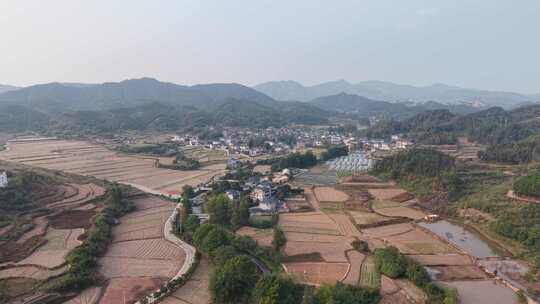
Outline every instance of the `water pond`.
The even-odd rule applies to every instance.
[[[433,223],[419,223],[419,225],[431,231],[472,255],[478,258],[497,257],[501,255],[500,251],[499,251],[482,238],[476,233],[456,224],[454,224],[445,220],[441,220]]]

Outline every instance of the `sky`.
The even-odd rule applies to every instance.
[[[22,86],[56,81],[94,83],[144,77],[151,77],[180,84],[235,82],[250,85],[272,80],[295,80],[307,85],[340,79],[356,82],[366,80],[380,80],[421,86],[439,83],[475,88],[540,94],[540,1],[536,0],[421,0],[394,1],[382,0],[272,0],[151,0],[0,0],[0,83]]]

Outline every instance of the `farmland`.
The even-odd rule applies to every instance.
[[[183,265],[185,257],[183,249],[164,239],[163,232],[163,226],[174,208],[174,204],[151,196],[143,195],[133,199],[136,210],[120,218],[120,224],[113,228],[112,235],[112,243],[105,254],[98,261],[100,273],[108,280],[108,284],[104,291],[104,295],[100,303],[117,303],[119,295],[124,295],[128,301],[132,301],[162,285],[168,279],[173,278]]]
[[[211,304],[211,296],[208,287],[208,277],[211,267],[209,262],[206,258],[202,258],[194,273],[186,284],[176,291],[164,299],[161,303],[168,304],[184,304],[188,303],[207,304]]]
[[[3,190],[2,219],[6,221],[0,232],[0,242],[3,249],[0,254],[0,283],[9,291],[8,296],[20,296],[29,294],[68,272],[66,258],[70,252],[81,244],[83,236],[89,227],[92,219],[96,213],[92,210],[102,205],[105,188],[86,179],[78,179],[54,175],[47,171],[35,170],[30,171],[27,167],[1,162],[2,170],[8,170],[13,182],[7,189]],[[17,193],[16,208],[11,204],[12,200],[10,193]],[[79,208],[88,208],[86,210],[78,210]]]
[[[83,141],[53,140],[38,140],[23,142],[9,142],[9,150],[0,152],[0,159],[21,163],[33,166],[104,179],[114,182],[119,182],[135,186],[143,190],[172,195],[178,194],[183,185],[190,185],[194,186],[206,181],[212,177],[224,173],[225,161],[222,155],[192,151],[196,155],[202,160],[206,160],[209,166],[191,171],[182,171],[158,168],[155,165],[156,158],[145,156],[126,155],[111,151],[101,145]]]
[[[273,234],[273,230],[271,229],[261,229],[245,226],[236,231],[237,235],[248,236],[252,238],[256,241],[259,246],[268,247],[272,246]]]

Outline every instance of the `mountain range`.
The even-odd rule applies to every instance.
[[[500,106],[508,108],[517,106],[525,103],[540,102],[540,94],[531,95],[509,92],[480,90],[464,88],[442,84],[435,84],[428,86],[421,87],[397,84],[389,82],[377,81],[366,81],[355,83],[355,84],[342,80],[327,82],[311,86],[305,86],[297,82],[289,80],[290,81],[277,81],[267,82],[254,86],[253,88],[277,100],[286,100],[309,101],[321,97],[343,93],[359,95],[370,99],[393,102],[403,101],[422,102],[433,101],[448,104],[461,104],[463,103],[478,106]]]
[[[408,118],[427,110],[445,109],[458,114],[467,114],[480,109],[464,104],[448,105],[436,102],[417,103],[405,102],[395,103],[372,99],[353,94],[341,93],[319,97],[309,101],[281,101],[249,87],[236,83],[204,84],[189,86],[163,82],[150,78],[142,78],[98,84],[64,83],[49,83],[20,88],[12,88],[0,94],[0,131],[11,130],[19,131],[28,129],[69,131],[85,133],[114,132],[118,130],[137,129],[177,130],[183,128],[209,126],[207,125],[250,127],[283,126],[291,123],[310,124],[320,124],[332,119],[364,119],[373,117],[388,118],[399,120]]]

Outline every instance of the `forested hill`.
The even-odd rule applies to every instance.
[[[75,85],[56,83],[45,84],[32,86],[0,94],[0,104],[13,104],[26,106],[50,114],[62,113],[67,111],[90,110],[94,111],[138,106],[153,102],[174,106],[193,106],[202,108],[219,104],[230,98],[242,99],[262,103],[274,102],[273,99],[251,88],[238,84],[209,84],[190,86],[185,86],[163,82],[149,78],[144,78],[92,85]]]
[[[390,119],[401,120],[409,118],[417,114],[430,110],[440,110],[444,109],[457,114],[468,114],[481,110],[474,107],[462,104],[457,105],[453,104],[443,104],[432,101],[418,104],[412,103],[393,103],[384,101],[374,100],[354,94],[341,93],[339,94],[316,98],[308,103],[320,108],[331,111],[336,111],[342,113],[354,114],[358,117],[365,117],[363,118],[376,117]]]
[[[540,110],[540,105],[532,105],[509,111],[496,107],[465,115],[456,115],[446,110],[437,110],[424,112],[404,121],[386,120],[379,123],[367,130],[366,135],[373,137],[386,137],[392,134],[402,133],[420,143],[431,144],[454,144],[459,136],[465,136],[480,143],[492,145],[510,143],[525,139],[540,131],[540,121],[536,115]]]

